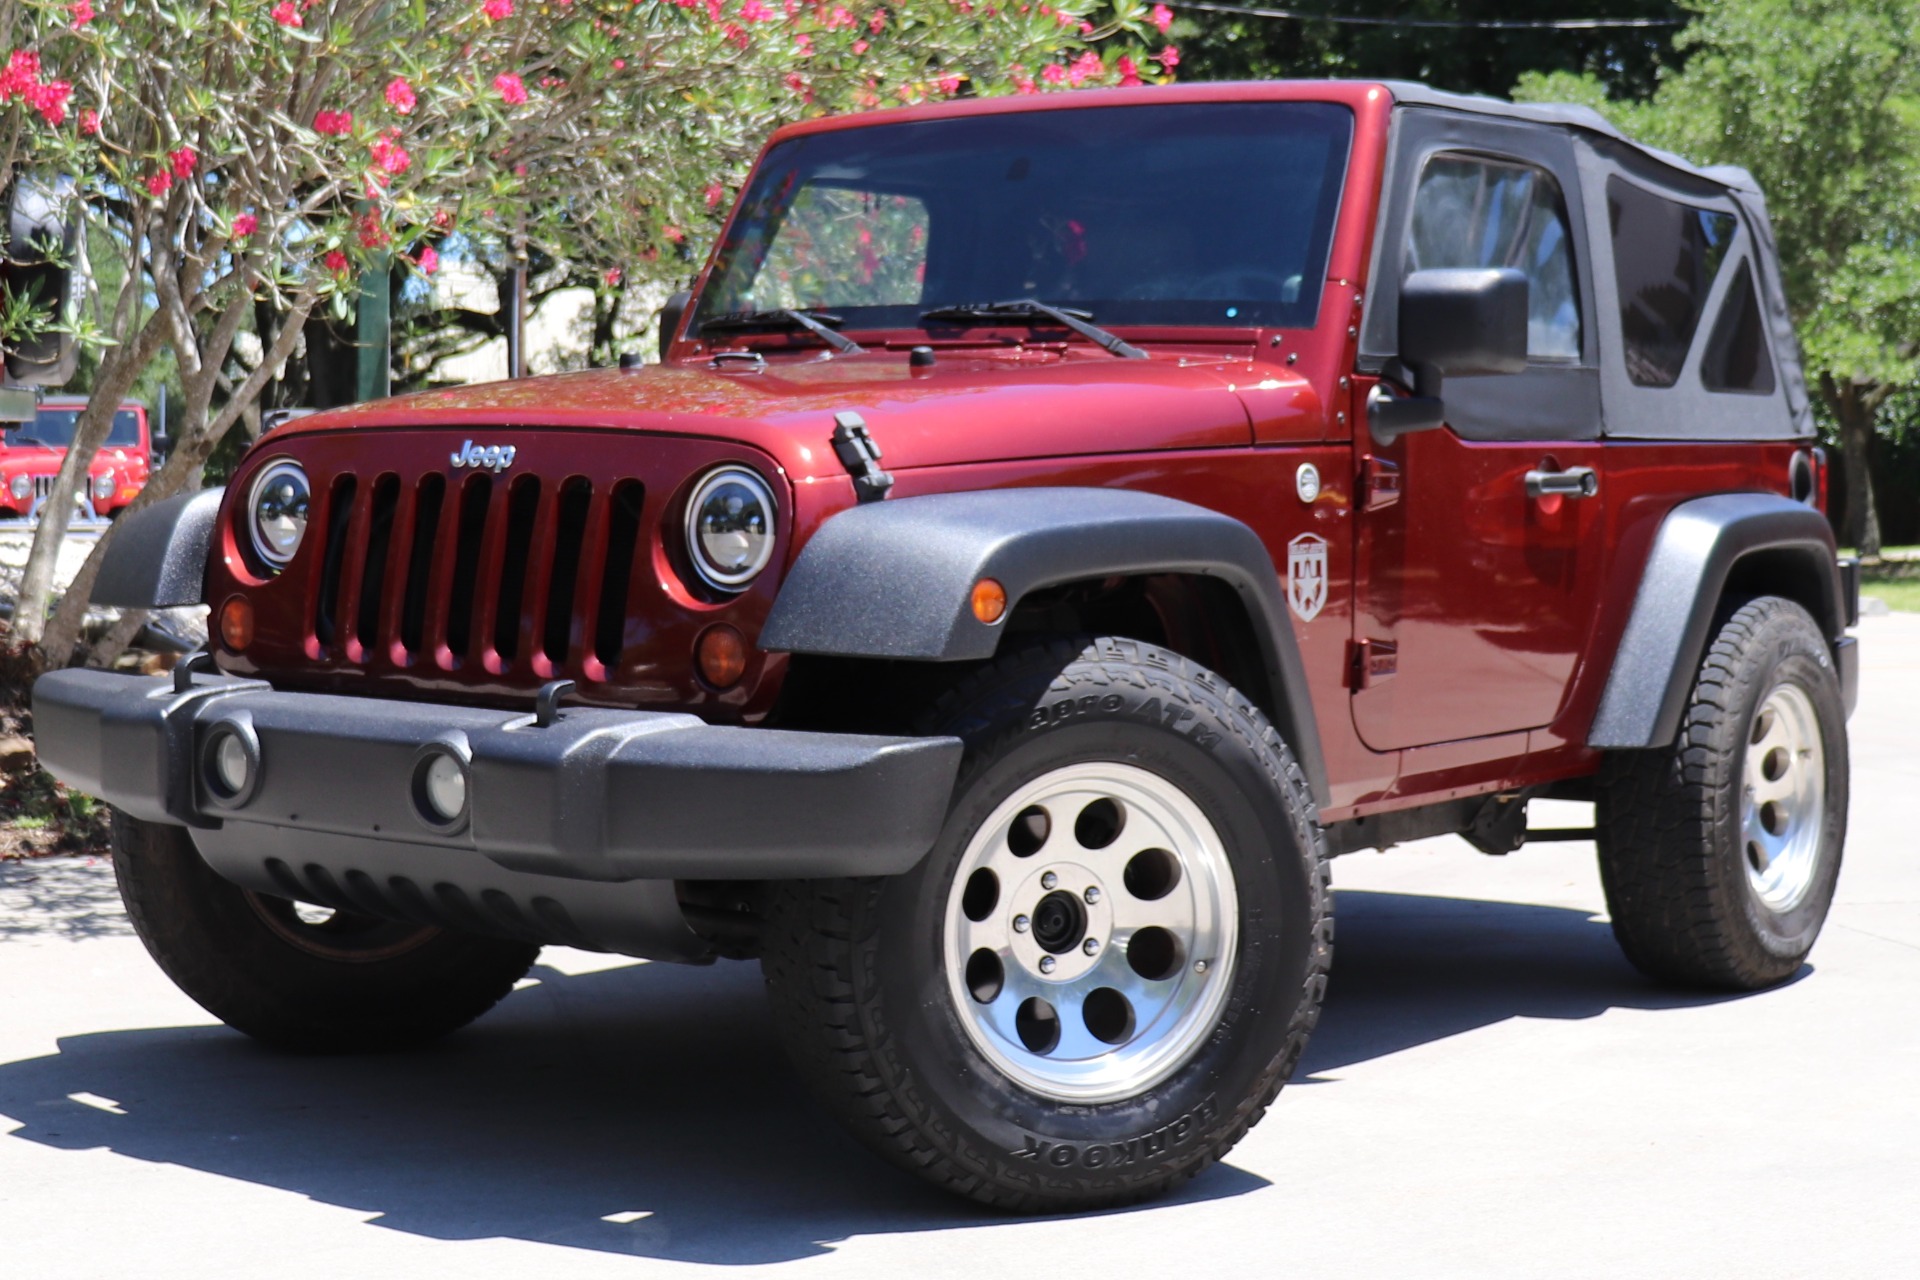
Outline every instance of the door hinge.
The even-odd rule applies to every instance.
[[[1371,639],[1355,642],[1352,647],[1351,688],[1358,691],[1397,674],[1397,643]]]
[[[1379,510],[1397,503],[1401,496],[1401,477],[1399,464],[1371,455],[1363,455],[1360,462],[1360,488],[1363,509],[1369,511]]]

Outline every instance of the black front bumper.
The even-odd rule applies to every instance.
[[[214,869],[247,887],[387,914],[607,949],[687,958],[692,944],[665,945],[647,929],[631,937],[622,917],[662,914],[674,880],[754,880],[897,874],[910,868],[931,849],[944,819],[962,748],[954,738],[890,738],[712,726],[686,714],[568,708],[543,727],[531,716],[463,707],[276,691],[263,682],[202,675],[178,691],[170,678],[143,679],[90,670],[62,670],[35,682],[34,713],[39,758],[58,778],[140,819],[185,825]],[[468,813],[451,829],[424,809],[416,781],[423,752],[446,751],[466,763]],[[240,797],[224,796],[207,778],[208,745],[225,734],[240,737],[253,759],[252,782]]]

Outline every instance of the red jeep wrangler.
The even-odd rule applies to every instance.
[[[83,397],[49,397],[39,402],[32,419],[16,423],[0,422],[0,520],[36,518],[50,495],[86,402]],[[75,495],[75,518],[90,519],[115,516],[134,499],[150,477],[152,466],[152,443],[145,406],[128,401],[117,408],[107,435]]]
[[[1270,1105],[1316,1023],[1332,954],[1328,856],[1453,831],[1492,853],[1520,846],[1532,797],[1590,798],[1613,927],[1632,962],[1662,981],[1743,990],[1780,982],[1802,966],[1833,896],[1846,820],[1855,589],[1821,511],[1825,482],[1763,202],[1747,175],[1645,151],[1587,111],[1456,98],[1397,83],[1203,85],[958,103],[790,126],[770,141],[699,284],[665,321],[664,362],[419,395],[301,419],[259,443],[227,487],[143,511],[119,528],[97,594],[121,606],[212,605],[214,648],[161,681],[65,670],[38,682],[35,715],[48,766],[117,808],[115,862],[130,914],[159,964],[216,1017],[276,1045],[325,1050],[415,1042],[459,1027],[504,996],[547,942],[684,962],[759,956],[792,1057],[842,1119],[884,1155],[952,1190],[1006,1208],[1081,1209],[1156,1193],[1218,1159]]]

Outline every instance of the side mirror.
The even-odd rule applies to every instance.
[[[669,296],[658,317],[658,346],[660,358],[664,363],[672,343],[680,328],[691,296],[689,291],[679,291]]]
[[[1384,445],[1405,434],[1444,425],[1443,385],[1446,377],[1519,373],[1527,368],[1529,285],[1524,273],[1512,268],[1454,268],[1414,271],[1402,285],[1399,312],[1399,360],[1412,372],[1415,395],[1397,398],[1376,390],[1369,403],[1370,432]]]

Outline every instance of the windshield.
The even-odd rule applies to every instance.
[[[1307,327],[1314,323],[1352,126],[1349,109],[1325,103],[1227,103],[1068,109],[861,127],[799,137],[773,148],[757,173],[699,304],[696,320],[735,312],[787,308],[825,309],[844,319],[844,328],[918,328],[926,308],[1029,298],[1090,313],[1099,324]]]
[[[5,434],[5,443],[11,446],[40,444],[60,448],[70,446],[81,408],[52,408],[42,406],[33,421],[8,425]],[[138,415],[130,408],[117,411],[103,447],[138,447],[140,443]]]

